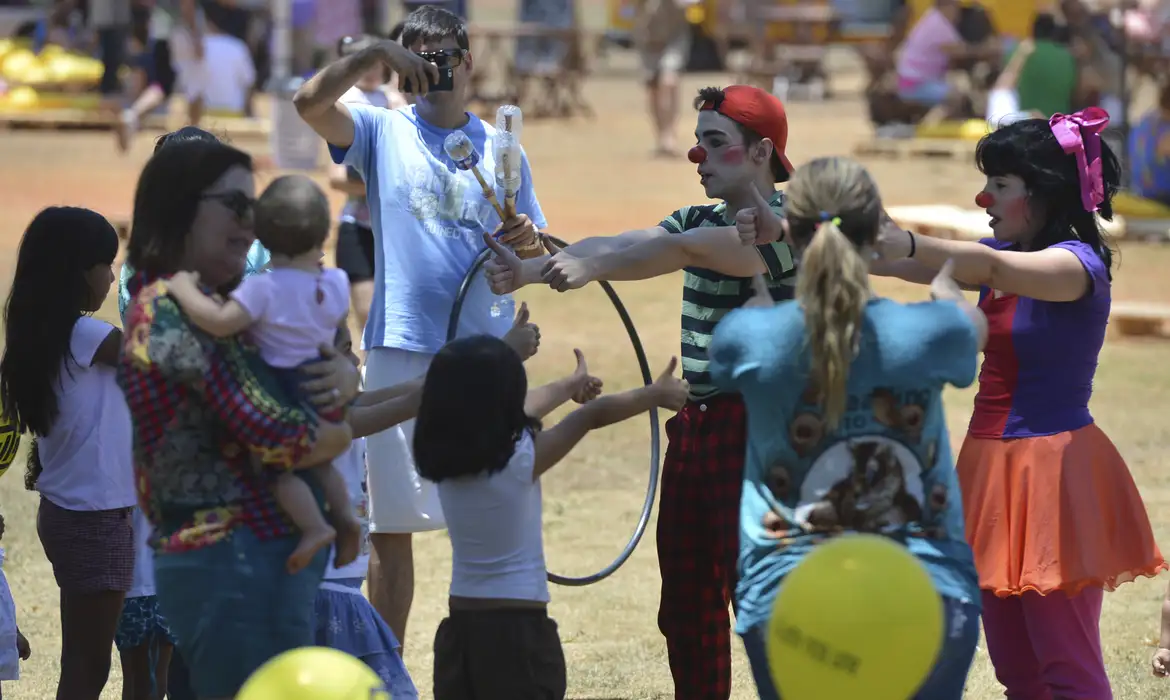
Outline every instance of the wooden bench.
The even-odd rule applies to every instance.
[[[1170,323],[1170,306],[1161,304],[1142,302],[1114,302],[1111,309],[1110,322],[1122,336],[1154,337],[1156,336],[1167,337],[1167,330]]]
[[[589,39],[583,30],[576,28],[556,28],[533,24],[521,24],[504,27],[473,26],[469,31],[477,63],[471,86],[471,100],[481,104],[485,113],[494,113],[499,104],[517,104],[528,118],[553,117],[594,116],[594,111],[582,93],[589,72],[585,46]],[[555,64],[526,67],[518,66],[515,57],[515,45],[520,38],[540,39],[565,43],[564,59]]]
[[[810,87],[810,97],[818,99],[829,95],[828,74],[823,65],[830,44],[838,37],[840,20],[836,11],[831,4],[806,2],[802,4],[787,4],[758,7],[742,22],[730,26],[715,39],[725,60],[733,40],[746,41],[748,48],[747,63],[736,70],[740,82],[756,85],[774,92],[784,99],[792,86],[797,85]],[[776,38],[770,30],[777,27],[785,28],[786,37]]]

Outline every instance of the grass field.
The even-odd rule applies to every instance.
[[[596,121],[527,124],[525,136],[541,200],[555,234],[570,239],[652,225],[679,206],[703,200],[690,163],[650,160],[649,129],[629,57],[615,56],[615,66],[590,84],[589,95],[602,116]],[[579,700],[671,698],[672,686],[656,618],[659,582],[652,529],[627,565],[607,581],[582,589],[553,588],[552,614],[560,621],[569,667],[570,697]],[[590,436],[545,482],[545,534],[549,566],[560,574],[583,575],[603,567],[620,551],[636,521],[647,483],[648,422],[641,418]],[[111,137],[43,132],[0,136],[0,282],[6,290],[22,228],[41,206],[59,203],[91,206],[114,218],[128,215],[137,172],[150,152],[145,138],[127,158],[117,157]],[[1166,469],[1170,424],[1163,412],[1170,406],[1170,343],[1110,339],[1103,353],[1091,409],[1130,463],[1161,541],[1170,539],[1170,474]],[[22,626],[34,649],[20,682],[5,686],[5,698],[48,700],[54,696],[60,646],[57,589],[35,533],[36,496],[23,490],[20,463],[0,483],[0,510],[7,520],[6,565]],[[634,359],[617,318],[601,291],[593,287],[566,295],[533,288],[522,294],[542,330],[543,346],[530,368],[536,382],[572,370],[572,348],[581,347],[610,392],[630,387],[638,381]],[[1153,700],[1167,696],[1167,686],[1149,676],[1148,665],[1165,581],[1142,580],[1106,597],[1103,625],[1106,658],[1117,699]],[[450,554],[445,534],[435,533],[417,538],[417,592],[407,640],[406,661],[426,699],[430,697],[431,638],[445,610]],[[957,161],[875,161],[870,164],[888,204],[969,203],[982,181],[970,163]],[[859,100],[845,97],[825,104],[791,104],[790,157],[797,163],[816,155],[845,153],[869,132]],[[647,282],[617,285],[656,370],[678,350],[680,275]],[[1170,302],[1170,247],[1124,245],[1113,291],[1116,299]],[[981,700],[1002,696],[982,651],[969,680],[967,698]],[[972,390],[946,393],[951,435],[961,438],[971,411]],[[756,697],[737,642],[734,699]],[[898,284],[878,284],[879,291],[903,299],[925,298],[926,291]],[[688,77],[687,90],[728,80],[725,76]],[[116,664],[104,698],[119,698],[120,680]],[[102,316],[116,320],[113,291]],[[691,130],[691,115],[684,114],[680,135]],[[488,10],[498,12],[507,0],[494,0]],[[597,8],[591,8],[590,22],[598,24]]]

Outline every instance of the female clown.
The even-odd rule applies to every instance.
[[[1112,254],[1096,218],[1112,218],[1111,200],[1120,182],[1118,160],[1100,136],[1109,120],[1103,109],[1091,108],[1079,113],[1016,122],[985,136],[977,148],[977,162],[987,181],[975,202],[989,214],[993,237],[974,243],[921,237],[887,224],[878,240],[882,257],[872,272],[926,283],[947,260],[954,260],[953,278],[979,293],[979,305],[989,320],[989,333],[972,419],[957,464],[964,503],[967,535],[977,561],[988,651],[1009,699],[1107,700],[1113,696],[1102,658],[1099,625],[1103,593],[1139,576],[1152,576],[1166,568],[1139,494],[1125,462],[1090,414],[1088,402],[1110,311]]]

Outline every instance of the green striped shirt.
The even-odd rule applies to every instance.
[[[681,329],[681,352],[683,376],[690,386],[691,398],[696,400],[712,396],[720,391],[711,383],[707,351],[716,325],[728,312],[741,306],[752,294],[750,278],[735,277],[702,268],[688,267],[684,271]],[[756,247],[767,268],[767,280],[776,301],[792,299],[795,282],[795,265],[789,245],[783,243],[773,243]],[[672,214],[658,225],[670,233],[677,234],[694,228],[731,226],[735,223],[726,218],[726,203],[715,205],[686,206]],[[773,210],[782,214],[784,203],[784,192],[777,191],[770,200]]]

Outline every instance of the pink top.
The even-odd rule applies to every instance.
[[[904,42],[897,60],[897,72],[900,89],[912,88],[922,83],[945,80],[948,67],[948,58],[942,47],[956,43],[961,43],[962,39],[956,27],[936,8],[931,8],[919,20],[908,35]]]
[[[321,345],[332,346],[338,328],[346,317],[350,304],[348,279],[345,273],[335,268],[323,268],[319,273],[293,268],[274,268],[266,273],[247,277],[230,296],[247,311],[253,322],[249,330],[265,362],[275,368],[292,368],[319,358]]]

